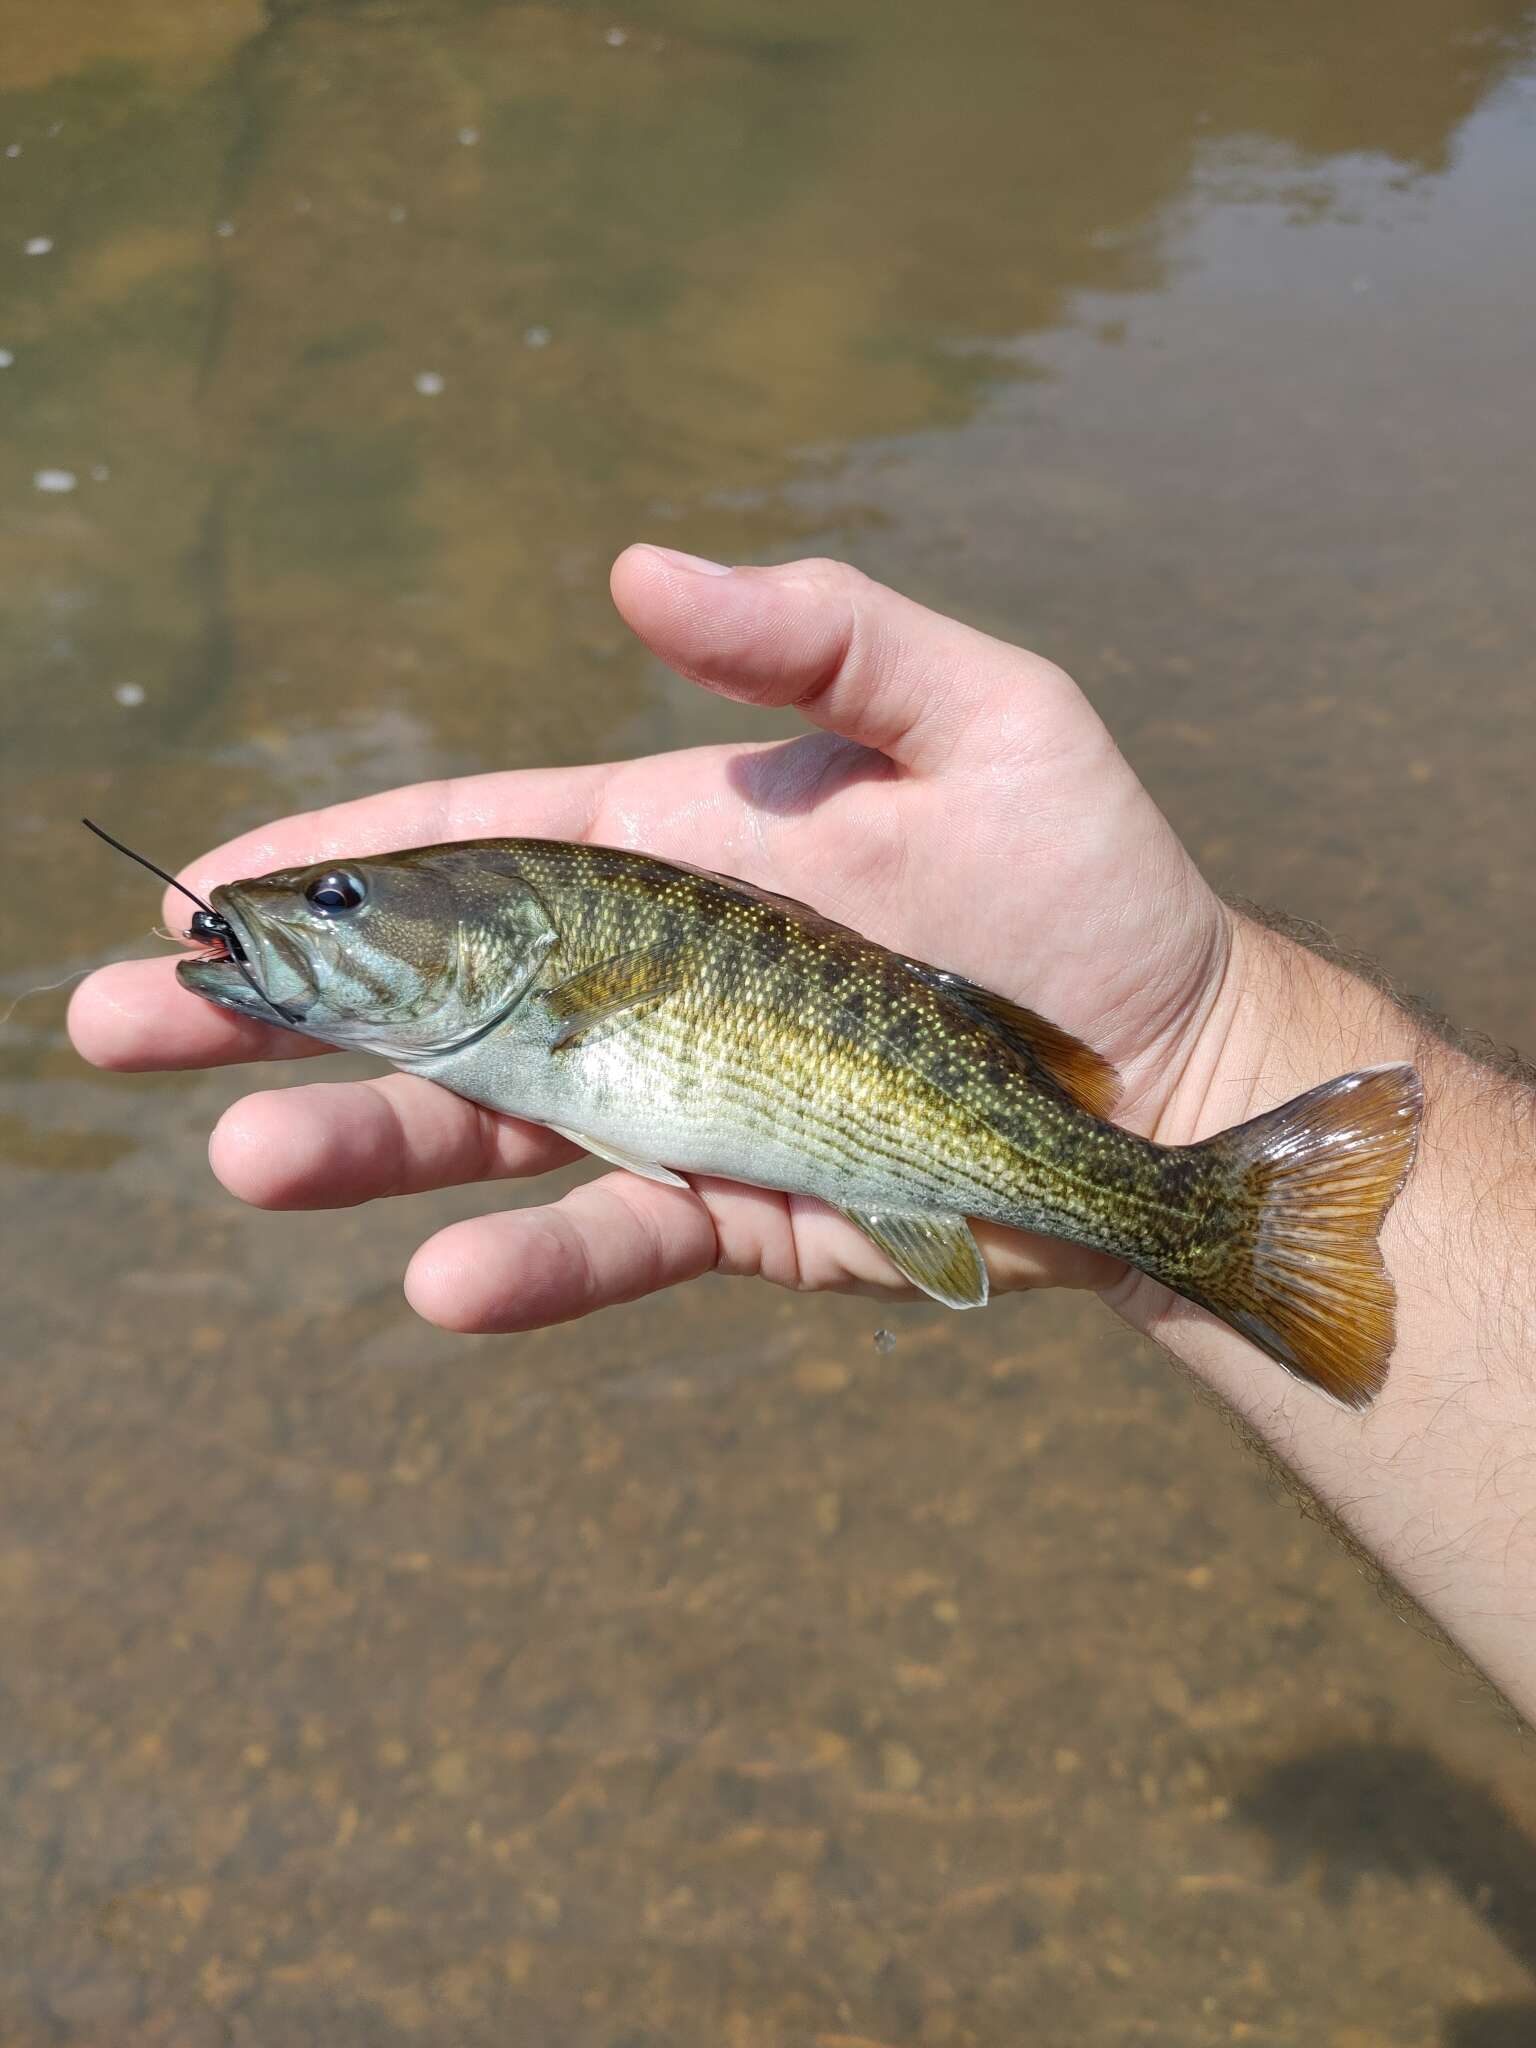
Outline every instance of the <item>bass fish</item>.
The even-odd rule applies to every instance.
[[[1217,1316],[1289,1371],[1358,1408],[1382,1386],[1394,1339],[1394,1295],[1376,1237],[1412,1161],[1423,1098],[1416,1070],[1402,1063],[1351,1073],[1196,1145],[1162,1147],[1110,1122],[1116,1076],[1089,1046],[1026,1009],[957,975],[886,950],[795,900],[631,851],[529,838],[446,844],[271,874],[217,888],[188,935],[208,942],[204,956],[178,963],[182,984],[220,1006],[389,1060],[487,1108],[541,1124],[630,1172],[679,1186],[690,1171],[821,1198],[869,1236],[916,1289],[956,1309],[984,1304],[989,1282],[968,1218],[1046,1234],[1111,1254]]]

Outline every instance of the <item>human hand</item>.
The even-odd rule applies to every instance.
[[[882,942],[1007,993],[1089,1041],[1121,1070],[1117,1120],[1167,1143],[1191,1142],[1341,1071],[1388,1059],[1418,1062],[1429,1101],[1417,1165],[1383,1238],[1398,1293],[1398,1347],[1384,1394],[1362,1415],[1319,1400],[1257,1360],[1243,1339],[1150,1280],[1070,1246],[978,1226],[994,1287],[1090,1285],[1232,1401],[1352,1533],[1528,1713],[1536,1713],[1536,1640],[1525,1625],[1536,1562],[1526,1479],[1536,1452],[1529,1395],[1536,1266],[1533,1090],[1436,1039],[1367,982],[1223,909],[1073,683],[1052,665],[936,616],[834,563],[710,573],[659,549],[634,548],[613,572],[620,611],[659,655],[709,687],[755,703],[798,706],[822,732],[766,747],[714,747],[596,768],[495,774],[408,789],[292,819],[224,847],[187,871],[194,888],[285,866],[477,835],[532,834],[628,845],[729,872],[806,900]],[[787,1285],[895,1291],[896,1275],[865,1237],[821,1205],[696,1176],[683,1190],[612,1172],[550,1206],[490,1215],[439,1232],[412,1260],[406,1290],[421,1314],[456,1330],[515,1330],[553,1322],[714,1270],[760,1273]],[[235,1194],[269,1207],[336,1207],[456,1182],[533,1174],[576,1156],[553,1134],[484,1112],[416,1077],[398,1076],[254,1095],[228,1111],[211,1140],[214,1169]],[[70,1023],[79,1050],[108,1068],[195,1066],[314,1053],[315,1045],[198,1001],[164,959],[103,968],[76,992]]]
[[[802,899],[878,941],[1013,996],[1088,1041],[1121,1071],[1117,1121],[1171,1143],[1205,1135],[1210,1084],[1227,1042],[1233,925],[1076,686],[1052,664],[929,612],[835,562],[717,572],[665,550],[637,546],[616,563],[613,595],[632,628],[677,670],[732,698],[797,708],[822,731],[779,744],[704,748],[597,767],[511,772],[426,784],[288,819],[229,843],[185,871],[192,888],[297,864],[461,838],[521,834],[630,846],[733,874]],[[898,1276],[864,1236],[820,1204],[695,1175],[689,1192],[613,1172],[546,1207],[499,1212],[443,1230],[416,1253],[405,1283],[413,1305],[432,1322],[472,1331],[535,1328],[717,1269],[804,1287],[899,1292]],[[230,1191],[261,1207],[321,1209],[471,1180],[534,1174],[578,1156],[556,1135],[480,1109],[420,1078],[397,1075],[251,1096],[229,1110],[212,1135],[211,1162]],[[106,967],[81,986],[70,1008],[71,1034],[87,1059],[117,1069],[167,1068],[311,1054],[322,1047],[207,1005],[177,984],[170,959]],[[1163,1292],[1096,1253],[979,1224],[994,1289],[1057,1283],[1119,1288],[1118,1306],[1145,1322]]]

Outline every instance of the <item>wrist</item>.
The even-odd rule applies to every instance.
[[[1536,1235],[1536,1093],[1525,1078],[1467,1054],[1367,977],[1234,911],[1228,967],[1157,1128],[1163,1142],[1190,1142],[1252,1116],[1336,1075],[1385,1061],[1410,1060],[1423,1076],[1426,1106],[1416,1161],[1382,1231],[1381,1248],[1396,1289],[1396,1340],[1385,1389],[1364,1414],[1350,1414],[1285,1378],[1233,1333],[1134,1275],[1110,1300],[1230,1403],[1292,1467],[1335,1518],[1527,1713],[1536,1713]]]
[[[1192,1143],[1227,1129],[1341,1074],[1399,1059],[1421,1067],[1441,1054],[1461,1059],[1370,975],[1365,963],[1354,964],[1324,935],[1296,922],[1261,923],[1257,915],[1223,904],[1229,932],[1223,972],[1153,1134],[1162,1143]]]

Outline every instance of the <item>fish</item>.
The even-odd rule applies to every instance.
[[[177,972],[182,985],[221,1007],[390,1061],[488,1109],[543,1125],[628,1172],[674,1186],[699,1173],[821,1199],[867,1235],[914,1288],[956,1310],[985,1304],[989,1277],[970,1224],[979,1219],[1084,1245],[1121,1260],[1217,1317],[1289,1372],[1350,1407],[1365,1407],[1384,1383],[1394,1342],[1395,1294],[1377,1238],[1413,1161],[1423,1098],[1417,1070],[1397,1062],[1344,1075],[1196,1144],[1163,1146],[1111,1121],[1118,1076],[1090,1045],[1027,1008],[958,974],[887,949],[791,897],[633,850],[525,837],[456,842],[295,868],[215,887]]]

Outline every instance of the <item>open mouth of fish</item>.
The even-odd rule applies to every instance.
[[[244,962],[246,958],[244,950],[234,939],[232,934],[219,933],[206,936],[188,931],[184,937],[191,943],[187,958],[209,965]]]
[[[204,998],[244,1014],[297,1022],[313,999],[314,989],[300,957],[281,932],[260,932],[236,910],[225,889],[213,893],[214,912],[198,912],[185,935],[193,950],[177,964],[177,980]]]

